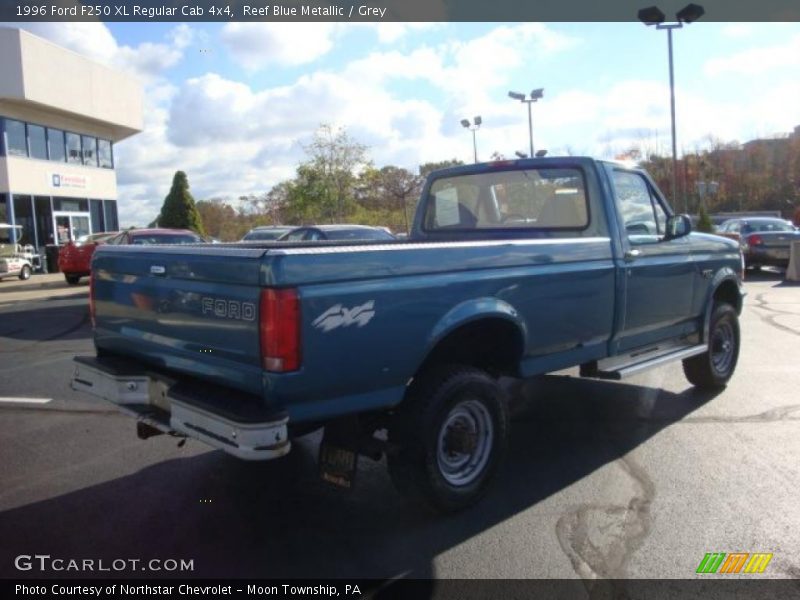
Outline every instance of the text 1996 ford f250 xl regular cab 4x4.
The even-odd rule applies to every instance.
[[[673,212],[646,172],[615,163],[575,157],[548,157],[462,166],[433,172],[426,182],[408,241],[267,243],[171,247],[101,246],[93,258],[90,303],[97,357],[77,357],[73,387],[107,399],[137,417],[140,438],[164,432],[197,439],[244,459],[272,459],[289,453],[291,437],[325,425],[320,452],[320,471],[327,480],[349,487],[358,455],[384,457],[397,488],[441,511],[458,510],[474,502],[485,490],[503,457],[508,430],[506,398],[496,379],[502,375],[527,377],[579,365],[581,376],[617,379],[672,361],[682,360],[688,381],[703,388],[724,386],[735,370],[739,349],[742,259],[737,243],[721,237],[690,232],[690,220]]]

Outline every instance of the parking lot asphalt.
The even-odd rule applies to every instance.
[[[526,381],[516,399],[509,456],[492,490],[478,506],[454,516],[438,517],[421,513],[396,494],[382,464],[362,458],[355,491],[344,493],[317,480],[315,461],[319,437],[302,438],[286,458],[266,463],[243,463],[191,440],[181,447],[167,436],[138,441],[133,422],[102,403],[69,390],[72,356],[93,353],[84,285],[47,287],[0,290],[0,551],[0,577],[42,577],[42,573],[16,571],[14,556],[35,553],[67,558],[192,559],[192,577],[286,577],[582,578],[588,593],[602,578],[691,578],[707,552],[768,552],[774,555],[762,577],[800,578],[800,460],[800,286],[784,283],[775,271],[748,275],[746,304],[741,318],[742,346],[738,370],[727,389],[714,395],[693,390],[677,363],[619,383],[580,379],[570,370]]]

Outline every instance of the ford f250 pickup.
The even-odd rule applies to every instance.
[[[692,232],[689,217],[675,214],[646,172],[623,164],[578,157],[548,157],[462,166],[433,172],[425,183],[409,239],[384,242],[277,242],[182,246],[101,246],[93,257],[90,298],[96,356],[77,357],[72,387],[102,397],[137,418],[140,438],[163,433],[197,439],[246,460],[273,459],[289,453],[292,438],[325,426],[320,449],[320,474],[331,482],[350,487],[359,455],[386,460],[393,482],[402,491],[440,511],[457,511],[477,501],[497,471],[506,446],[509,410],[499,376],[528,377],[578,365],[583,377],[618,379],[680,359],[689,382],[703,388],[723,387],[735,371],[739,349],[738,317],[742,307],[742,255],[734,240]]]

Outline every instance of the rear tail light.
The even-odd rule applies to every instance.
[[[298,295],[296,289],[267,289],[262,291],[260,299],[260,334],[262,365],[265,370],[280,373],[295,371],[300,368],[300,307]]]
[[[763,240],[761,236],[756,234],[752,235],[750,235],[747,239],[747,241],[748,245],[752,246],[761,245],[763,244]]]
[[[94,329],[96,326],[95,299],[95,276],[93,272],[91,272],[89,280],[89,310],[92,327]]]

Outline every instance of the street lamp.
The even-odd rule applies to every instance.
[[[542,98],[544,89],[542,88],[538,88],[531,91],[530,98],[527,98],[524,93],[522,93],[511,91],[508,92],[508,96],[513,99],[518,100],[528,105],[529,129],[529,133],[530,151],[529,156],[534,156],[532,129],[532,117],[531,104]]]
[[[476,132],[480,127],[482,123],[482,119],[481,116],[474,116],[474,124],[467,119],[462,119],[460,122],[463,127],[468,129],[472,131],[473,137],[474,161],[476,163],[478,162],[477,155]]]
[[[637,15],[640,21],[648,26],[656,26],[656,29],[665,29],[668,33],[668,44],[671,118],[672,163],[672,174],[671,183],[673,200],[677,202],[677,154],[674,85],[673,52],[672,31],[683,27],[683,23],[690,24],[704,15],[704,8],[696,4],[689,4],[676,13],[676,23],[664,23],[665,15],[658,7],[653,6],[639,10]],[[687,211],[687,202],[684,196],[684,211]]]
[[[525,153],[520,151],[515,151],[515,154],[518,158],[523,159],[528,158],[528,154]]]

